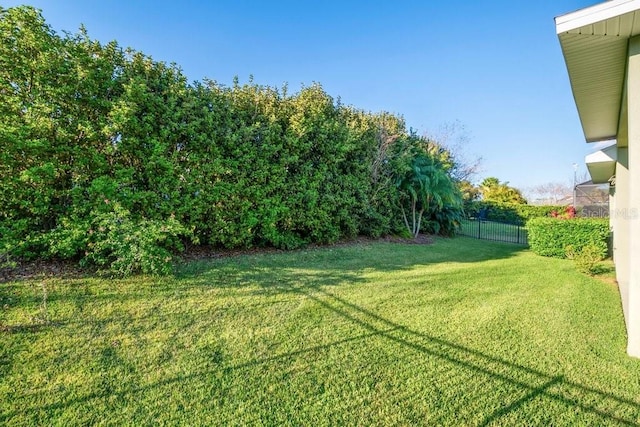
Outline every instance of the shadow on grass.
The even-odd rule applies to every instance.
[[[569,412],[581,411],[597,416],[604,422],[613,422],[617,424],[635,426],[639,425],[640,406],[638,402],[620,397],[608,392],[588,387],[568,380],[560,375],[550,375],[544,372],[499,358],[478,350],[466,347],[444,339],[416,331],[387,319],[370,310],[363,308],[320,287],[299,287],[291,285],[288,291],[309,299],[352,323],[364,332],[322,345],[308,347],[238,364],[223,366],[223,370],[237,370],[285,360],[295,357],[310,355],[331,347],[347,345],[373,338],[382,338],[424,356],[434,358],[443,364],[467,371],[475,376],[484,376],[488,380],[503,383],[517,391],[508,395],[513,399],[509,402],[502,402],[502,406],[491,413],[481,414],[482,418],[476,425],[485,426],[499,421],[503,417],[540,398],[553,400],[565,406]],[[145,386],[129,388],[123,391],[107,390],[31,409],[35,411],[56,411],[71,406],[86,403],[94,399],[119,398],[170,385],[208,377],[219,371],[218,367],[187,375],[176,376]],[[6,421],[28,409],[24,408],[0,416],[0,421]],[[221,353],[215,356],[215,363],[222,363]],[[553,419],[553,412],[546,415]],[[610,408],[615,408],[615,413],[610,412]]]
[[[615,267],[611,265],[607,265],[603,263],[600,263],[593,268],[592,273],[593,276],[597,276],[610,275],[614,273],[615,271]]]
[[[169,385],[178,384],[200,378],[207,378],[223,369],[236,370],[313,354],[321,350],[376,338],[387,340],[425,357],[433,358],[439,362],[508,386],[517,391],[511,394],[511,401],[505,402],[491,413],[481,414],[476,425],[489,425],[539,399],[546,399],[560,403],[570,412],[582,412],[594,415],[604,422],[625,425],[639,425],[640,406],[638,402],[573,382],[560,375],[553,375],[470,348],[445,339],[420,332],[392,321],[372,311],[334,294],[330,290],[332,286],[363,281],[362,270],[402,271],[418,264],[441,262],[478,262],[492,259],[495,254],[461,250],[462,254],[449,251],[429,255],[427,250],[423,258],[409,257],[405,253],[397,254],[389,253],[385,260],[366,257],[350,260],[342,259],[351,252],[341,252],[326,258],[326,262],[341,258],[342,269],[328,264],[327,268],[319,269],[317,257],[302,259],[291,256],[283,260],[279,254],[273,265],[263,266],[262,262],[254,263],[250,257],[215,265],[204,264],[182,272],[181,278],[189,281],[187,287],[218,287],[230,292],[242,293],[245,286],[252,285],[250,292],[297,295],[310,300],[348,321],[363,332],[322,345],[306,347],[235,365],[209,367],[192,374],[174,376],[145,386],[129,387],[125,390],[105,390],[35,408],[22,408],[0,415],[0,421],[6,421],[25,411],[56,411],[97,399],[124,397]],[[497,251],[504,257],[513,256],[520,248],[500,245]],[[214,353],[216,363],[221,365],[222,357],[217,349]],[[288,268],[296,268],[295,274]],[[554,413],[546,415],[553,419]]]
[[[605,420],[627,425],[638,426],[640,418],[640,403],[603,391],[595,389],[567,380],[562,376],[555,376],[518,364],[436,337],[412,330],[382,317],[368,310],[321,289],[315,289],[323,298],[315,296],[303,289],[297,290],[319,304],[363,328],[405,347],[455,365],[479,375],[483,375],[515,387],[525,394],[487,416],[478,425],[488,425],[505,415],[540,397],[551,399],[570,407],[594,414]],[[633,418],[611,413],[589,402],[598,402],[601,407],[615,407],[623,413],[629,410],[637,415]],[[374,323],[383,325],[377,328]],[[356,315],[365,315],[365,319]],[[575,398],[581,394],[583,398]]]
[[[357,280],[363,271],[388,272],[406,271],[420,265],[432,265],[444,263],[473,263],[510,258],[527,249],[523,247],[506,243],[481,241],[464,237],[455,238],[437,238],[435,244],[421,245],[394,243],[375,243],[346,246],[309,249],[273,254],[241,255],[237,257],[196,261],[180,266],[175,274],[178,279],[194,280],[198,284],[203,284],[208,281],[213,286],[231,287],[249,283],[255,283],[254,279],[262,275],[271,276],[270,271],[293,269],[310,272],[305,279],[315,276],[312,285],[329,285],[338,284],[346,280]],[[268,287],[284,288],[279,280],[264,279],[260,281]]]
[[[515,256],[526,248],[506,243],[484,242],[464,237],[451,238],[437,238],[435,244],[421,245],[398,243],[382,243],[376,242],[341,246],[294,250],[289,252],[247,254],[228,257],[194,261],[179,265],[174,278],[155,278],[145,277],[146,286],[137,286],[135,291],[120,292],[119,287],[127,287],[127,283],[138,281],[138,277],[105,281],[108,286],[98,293],[95,289],[95,277],[69,277],[64,285],[59,282],[65,276],[53,277],[59,281],[51,285],[46,277],[33,282],[12,282],[0,284],[0,308],[7,307],[37,305],[42,302],[42,294],[39,289],[40,283],[47,283],[48,291],[47,299],[50,304],[66,301],[70,301],[79,306],[99,300],[107,302],[143,299],[165,292],[174,296],[176,291],[205,286],[230,289],[257,284],[266,292],[286,292],[288,283],[283,285],[280,279],[282,272],[288,269],[307,270],[304,274],[296,272],[300,282],[316,286],[331,286],[346,282],[355,283],[362,281],[361,275],[363,271],[391,272],[408,270],[418,265],[446,263],[471,263],[510,258]],[[24,287],[30,287],[37,290],[25,293]]]

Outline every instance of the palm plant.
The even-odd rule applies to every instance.
[[[442,165],[430,155],[423,153],[411,156],[406,156],[397,166],[395,177],[395,184],[400,194],[400,205],[405,226],[411,235],[415,237],[419,234],[424,213],[441,209],[445,206],[456,206],[460,204],[460,198],[459,193],[454,183]]]

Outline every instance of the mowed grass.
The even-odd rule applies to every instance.
[[[433,245],[377,243],[280,253],[250,255],[185,264],[175,278],[134,278],[122,280],[50,278],[1,284],[0,381],[0,425],[558,425],[636,425],[640,423],[640,361],[625,356],[625,330],[616,286],[577,273],[572,262],[538,257],[516,245],[458,238],[437,240]]]

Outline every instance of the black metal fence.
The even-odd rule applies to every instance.
[[[522,226],[511,224],[475,219],[469,219],[462,221],[460,230],[458,234],[479,239],[489,240],[528,245],[528,239],[527,230]]]

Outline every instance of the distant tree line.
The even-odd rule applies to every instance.
[[[122,274],[134,272],[159,273],[168,271],[173,254],[188,242],[231,248],[259,246],[293,248],[310,243],[328,243],[360,234],[375,236],[391,233],[453,232],[462,213],[461,195],[450,172],[457,166],[453,154],[435,142],[407,130],[403,118],[387,113],[372,113],[340,104],[315,83],[291,95],[287,87],[275,88],[235,81],[230,88],[210,80],[189,83],[178,66],[164,63],[114,42],[103,44],[90,38],[83,27],[77,34],[60,35],[53,31],[37,9],[24,6],[0,10],[0,266],[21,259],[52,257],[74,259]]]

